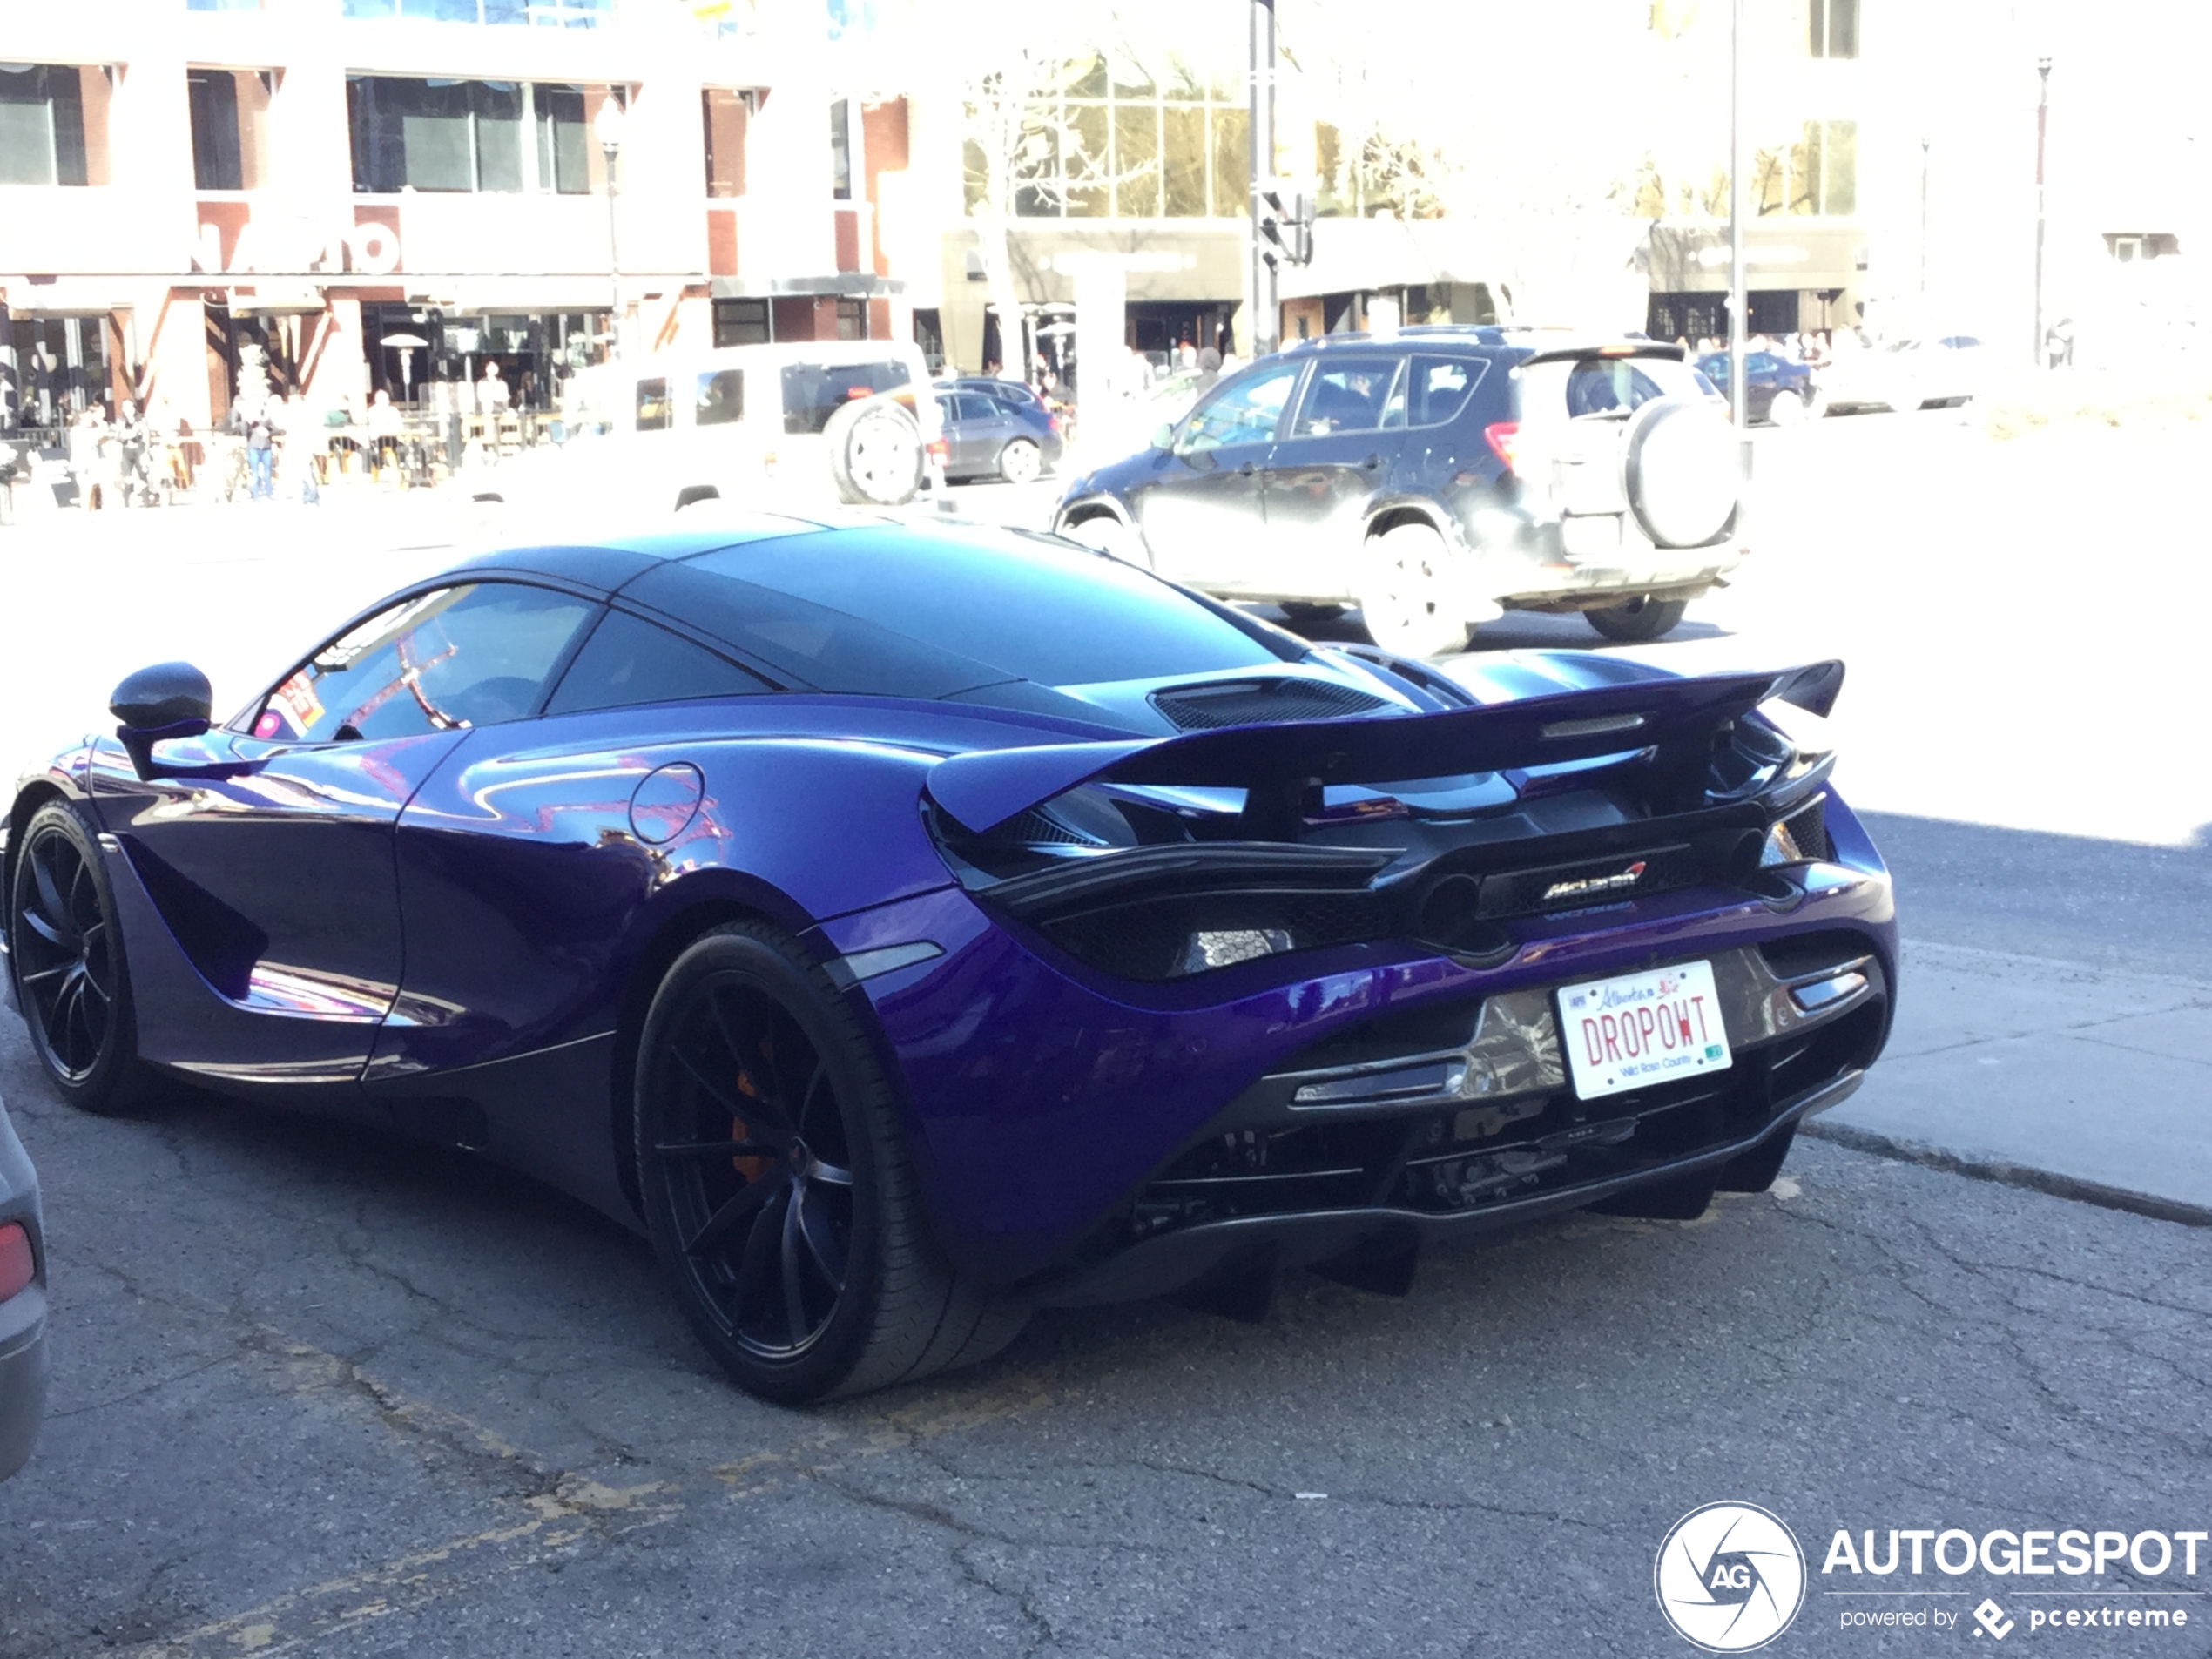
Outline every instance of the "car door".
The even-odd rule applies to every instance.
[[[1750,421],[1758,422],[1769,420],[1777,392],[1780,376],[1780,362],[1772,354],[1754,351],[1748,354],[1745,360],[1747,417]]]
[[[1232,583],[1266,564],[1263,473],[1305,364],[1264,361],[1225,381],[1173,429],[1168,447],[1152,452],[1150,467],[1130,491],[1130,509],[1143,534],[1157,570],[1200,587]]]
[[[1266,555],[1239,571],[1226,590],[1257,598],[1350,598],[1356,591],[1353,565],[1368,506],[1391,479],[1407,428],[1402,359],[1387,354],[1330,354],[1317,362],[1264,469]]]
[[[234,1012],[291,1022],[275,1042],[290,1070],[278,1081],[329,1082],[358,1073],[400,985],[403,951],[394,857],[394,826],[408,799],[477,728],[525,716],[596,604],[573,595],[517,583],[480,583],[434,588],[387,608],[324,645],[230,727],[156,745],[157,776],[143,779],[116,755],[94,777],[100,811],[179,948]],[[267,1053],[248,1023],[230,1021],[198,1031],[140,1031],[143,1051],[216,1076],[271,1082]]]
[[[1014,418],[992,397],[974,392],[961,392],[956,398],[964,435],[963,469],[974,475],[991,474],[997,469],[999,452],[1014,430]]]

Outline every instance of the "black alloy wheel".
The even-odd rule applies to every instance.
[[[663,981],[641,1035],[637,1079],[637,1165],[648,1229],[679,1304],[702,1341],[742,1386],[765,1398],[791,1404],[880,1386],[988,1357],[1021,1328],[1009,1309],[950,1272],[927,1233],[887,1084],[854,1015],[798,941],[763,922],[736,922],[713,931],[686,949]]]
[[[28,824],[11,872],[9,934],[17,989],[38,1057],[49,1077],[67,1100],[89,1110],[113,1113],[134,1103],[146,1078],[137,1055],[127,982],[111,895],[95,842],[70,806],[55,801],[38,809]]]

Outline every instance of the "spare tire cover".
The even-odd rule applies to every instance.
[[[1737,508],[1740,479],[1736,435],[1723,415],[1712,405],[1687,399],[1666,398],[1648,402],[1638,410],[1625,448],[1625,481],[1627,496],[1638,520],[1657,546],[1689,547],[1704,544],[1721,534]]]

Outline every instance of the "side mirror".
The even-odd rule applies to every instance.
[[[1151,435],[1151,447],[1156,449],[1171,450],[1175,429],[1172,422],[1163,422],[1157,426]]]
[[[111,697],[110,711],[124,728],[150,732],[195,722],[204,732],[212,723],[212,688],[206,676],[192,664],[172,661],[138,671],[121,682]]]
[[[125,750],[139,779],[147,779],[172,774],[152,758],[152,745],[165,738],[199,737],[212,726],[212,688],[204,673],[187,663],[172,662],[143,669],[126,678],[111,694],[110,710],[118,722],[117,736]]]

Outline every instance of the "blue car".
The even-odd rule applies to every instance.
[[[1789,423],[1811,413],[1817,398],[1811,368],[1804,362],[1769,350],[1747,350],[1744,360],[1746,408],[1750,422]],[[1710,354],[1699,359],[1698,368],[1725,398],[1730,388],[1730,357],[1726,352]]]
[[[1774,1178],[1799,1120],[1848,1095],[1886,1038],[1897,953],[1890,881],[1861,825],[1831,788],[1823,725],[1840,665],[1689,678],[1596,653],[1494,657],[1460,681],[1377,649],[1320,647],[1071,543],[965,527],[701,516],[675,532],[496,552],[405,590],[336,630],[218,725],[204,677],[183,663],[144,669],[116,690],[112,726],[68,744],[22,780],[2,849],[10,973],[46,1076],[86,1110],[125,1111],[172,1076],[469,1150],[536,1175],[645,1233],[699,1339],[746,1389],[794,1402],[927,1376],[1002,1347],[1033,1309],[1166,1295],[1251,1314],[1281,1270],[1303,1266],[1379,1291],[1404,1291],[1420,1247],[1576,1205],[1676,1216]]]

